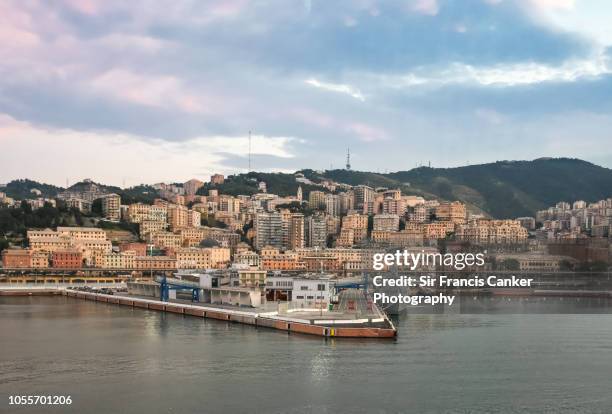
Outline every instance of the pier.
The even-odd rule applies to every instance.
[[[396,336],[396,329],[388,318],[380,311],[380,318],[360,319],[329,319],[326,315],[320,316],[317,312],[299,311],[293,312],[293,316],[282,316],[275,312],[267,312],[259,313],[255,311],[238,310],[173,302],[165,302],[157,300],[118,295],[111,295],[65,289],[60,293],[68,297],[144,309],[160,311],[238,323],[296,333],[315,335],[323,337],[356,338],[392,338]]]

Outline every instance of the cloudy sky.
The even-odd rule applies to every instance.
[[[432,166],[446,167],[508,159],[531,159],[544,156],[571,156],[612,168],[612,6],[607,0],[425,0],[385,1],[269,0],[265,1],[213,0],[2,0],[0,4],[0,182],[26,177],[60,185],[87,177],[117,185],[206,178],[213,172],[232,173],[247,171],[248,131],[252,130],[252,165],[259,171],[341,168],[349,146],[354,169],[375,171],[403,170],[431,162]]]

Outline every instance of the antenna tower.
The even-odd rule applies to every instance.
[[[351,169],[350,158],[350,148],[347,148],[347,152],[346,165],[346,170],[350,170]]]

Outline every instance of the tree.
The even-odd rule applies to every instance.
[[[100,198],[93,201],[91,209],[92,215],[101,217],[103,215],[102,208],[102,199]]]
[[[206,217],[208,218],[202,218],[200,223],[204,226],[221,228],[225,228],[227,227],[226,223],[217,220],[213,217],[211,216]]]
[[[8,248],[10,244],[6,238],[0,238],[0,252]]]
[[[511,258],[507,259],[505,259],[502,263],[503,267],[507,270],[515,271],[520,270],[520,264],[518,260]]]
[[[560,270],[568,271],[569,270],[573,270],[574,267],[572,263],[568,260],[564,259],[565,260],[560,261],[559,266]]]
[[[213,239],[209,238],[203,240],[199,243],[199,247],[204,248],[214,247],[218,247],[220,246],[219,242]]]
[[[604,272],[608,270],[608,264],[602,261],[596,261],[592,262],[583,262],[579,264],[578,269],[579,271],[590,272]]]

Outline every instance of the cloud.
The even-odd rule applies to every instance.
[[[572,10],[575,6],[575,0],[527,0],[531,5],[541,10]]]
[[[382,129],[378,128],[359,122],[353,122],[345,125],[345,130],[358,136],[360,140],[367,142],[379,141],[388,139],[387,133]]]
[[[365,101],[365,98],[361,92],[357,89],[349,85],[343,84],[337,84],[331,83],[321,82],[313,78],[311,78],[304,81],[307,84],[317,88],[329,91],[336,92],[348,95],[360,101]]]
[[[233,173],[233,167],[228,167],[225,162],[226,158],[246,157],[248,153],[248,136],[214,136],[198,137],[177,142],[119,133],[83,131],[68,129],[55,129],[36,126],[24,121],[19,121],[5,114],[0,114],[0,143],[3,149],[0,153],[0,163],[3,167],[0,173],[0,182],[23,177],[23,164],[27,159],[28,167],[27,177],[63,186],[67,177],[72,182],[90,176],[110,184],[121,185],[124,177],[133,177],[127,185],[134,185],[142,182],[149,183],[172,179],[187,180],[199,171],[197,178],[206,178],[214,172]],[[254,155],[290,159],[294,156],[291,147],[296,140],[291,137],[276,137],[253,135],[251,150]]]
[[[171,42],[161,39],[139,34],[119,33],[112,33],[95,40],[96,45],[108,48],[109,50],[122,51],[130,53],[138,52],[151,53],[156,53],[168,48],[176,46]]]
[[[427,15],[434,16],[438,14],[439,10],[439,5],[437,0],[415,0],[413,6],[412,5],[413,10],[419,13]]]
[[[570,10],[565,3],[543,3],[531,0],[466,2],[347,0],[288,3],[282,0],[251,2],[244,0],[174,0],[152,5],[146,0],[116,0],[94,1],[58,0],[38,2],[7,0],[0,2],[0,112],[26,124],[17,130],[27,146],[8,139],[17,159],[28,160],[29,149],[41,165],[46,163],[38,148],[67,163],[65,169],[93,176],[142,175],[145,181],[178,178],[205,169],[225,171],[245,165],[246,131],[253,130],[253,156],[265,167],[328,168],[330,163],[341,165],[348,145],[359,169],[405,168],[429,158],[436,164],[494,159],[500,155],[529,157],[515,148],[516,134],[524,138],[524,150],[541,153],[549,149],[538,142],[543,132],[552,137],[556,124],[547,127],[534,121],[583,111],[600,114],[612,109],[610,61],[603,51],[603,34],[594,41],[585,28],[598,27],[599,34],[609,30],[610,8],[576,2]],[[607,154],[606,123],[596,120],[591,132],[603,128],[593,139]],[[24,170],[8,159],[0,169],[2,174],[22,175]],[[584,131],[574,128],[563,134],[564,143]],[[73,161],[53,149],[50,142],[62,151],[77,151]],[[109,160],[123,172],[106,171],[103,159]],[[42,167],[32,170],[44,176]],[[573,119],[589,122],[587,116]],[[49,175],[55,167],[48,162]]]
[[[386,84],[393,87],[438,86],[453,84],[474,84],[488,86],[504,86],[508,87],[520,85],[536,84],[546,82],[574,82],[584,79],[594,79],[612,73],[612,60],[603,52],[591,59],[569,61],[557,66],[546,65],[531,62],[507,65],[503,64],[486,67],[480,67],[459,63],[455,63],[443,69],[424,68],[420,71],[396,77],[386,77]]]
[[[390,138],[389,134],[385,129],[363,122],[335,118],[331,116],[312,109],[300,108],[289,111],[289,116],[306,123],[328,131],[341,131],[352,141],[355,137],[362,142],[372,142],[386,140]]]
[[[139,74],[130,71],[118,69],[113,69],[93,79],[90,84],[94,91],[99,94],[106,95],[122,100],[146,106],[163,107],[175,107],[190,113],[206,113],[206,107],[199,96],[188,92],[180,79],[172,76],[151,76]]]

